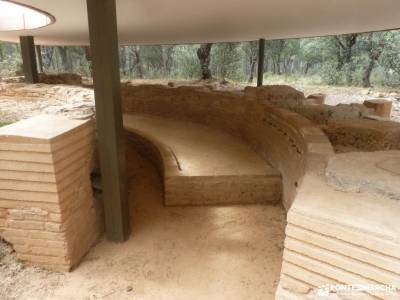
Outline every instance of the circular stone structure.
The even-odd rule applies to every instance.
[[[311,0],[253,0],[241,1],[221,0],[217,1],[209,0],[204,1],[186,0],[150,0],[142,1],[116,0],[119,40],[120,44],[180,44],[185,43],[243,41],[255,40],[260,38],[275,39],[321,36],[394,29],[400,28],[400,0],[337,0],[333,1]],[[87,12],[86,1],[78,0],[61,1],[43,0],[19,0],[20,3],[48,12],[56,18],[57,22],[52,25],[41,29],[0,33],[0,41],[18,42],[19,35],[34,35],[37,44],[46,45],[89,45]]]

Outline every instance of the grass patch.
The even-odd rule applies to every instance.
[[[8,123],[0,122],[0,127],[2,127],[10,124],[12,123]]]

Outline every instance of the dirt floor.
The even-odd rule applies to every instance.
[[[10,247],[0,242],[0,299],[155,299],[159,300],[198,299],[256,299],[265,300],[272,299],[279,279],[284,236],[285,216],[283,209],[279,206],[257,206],[193,207],[163,207],[160,180],[154,167],[131,150],[128,155],[130,168],[130,195],[132,235],[126,243],[119,244],[111,243],[103,239],[89,253],[78,268],[70,273],[56,273],[24,266],[16,261]]]

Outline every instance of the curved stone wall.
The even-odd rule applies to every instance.
[[[263,99],[259,99],[256,95],[246,94],[239,92],[231,92],[211,91],[207,88],[197,87],[182,87],[174,88],[158,85],[138,86],[124,87],[122,91],[123,103],[123,109],[125,113],[146,114],[194,122],[223,130],[245,141],[262,157],[268,161],[281,172],[283,179],[283,203],[286,209],[289,209],[300,186],[304,173],[308,170],[322,175],[328,157],[334,153],[328,140],[321,130],[306,119],[295,113],[275,107]]]
[[[283,180],[283,203],[288,211],[285,244],[280,282],[275,299],[316,299],[319,286],[328,287],[338,283],[347,284],[359,283],[367,287],[378,284],[400,286],[400,224],[398,220],[400,213],[400,201],[370,192],[370,189],[362,189],[358,192],[343,190],[329,183],[327,177],[337,176],[348,173],[341,171],[351,165],[342,160],[355,160],[352,156],[334,154],[331,144],[318,126],[298,114],[275,106],[271,103],[288,100],[294,97],[301,100],[301,95],[284,87],[276,89],[276,101],[270,89],[266,98],[264,93],[252,93],[253,89],[243,92],[232,92],[213,91],[205,87],[132,86],[123,85],[122,92],[124,113],[147,114],[187,121],[195,122],[225,131],[245,141],[262,157],[281,172]],[[364,173],[376,175],[375,183],[391,175],[396,180],[400,170],[396,160],[384,161],[379,159],[380,173],[388,169],[389,174],[380,177],[375,169]],[[387,295],[379,291],[366,291],[361,295],[367,299],[376,297],[387,300]],[[354,156],[371,161],[363,155],[379,155],[359,152]],[[72,93],[73,101],[79,101],[80,93]],[[356,169],[352,163],[349,171],[352,176]],[[337,293],[338,299],[348,299],[347,295],[342,296]],[[361,180],[365,179],[364,174],[360,172]],[[331,162],[340,167],[332,167]],[[347,137],[343,143],[347,146]],[[332,170],[339,173],[332,175]],[[400,152],[392,154],[399,156]],[[389,135],[396,137],[395,133]]]
[[[347,159],[334,154],[331,144],[318,126],[298,114],[271,105],[273,95],[269,95],[268,100],[256,93],[241,93],[209,91],[208,89],[183,87],[176,88],[141,86],[125,88],[123,92],[123,105],[125,112],[142,114],[142,113],[196,122],[224,130],[246,141],[252,148],[281,172],[283,181],[283,204],[288,211],[285,243],[280,280],[276,295],[277,300],[302,299],[316,299],[320,290],[327,292],[338,284],[350,285],[357,283],[367,288],[359,295],[364,299],[376,298],[386,299],[389,294],[381,291],[367,290],[370,286],[377,284],[383,287],[400,286],[400,225],[398,218],[400,211],[400,202],[368,192],[362,193],[341,190],[329,184],[325,171],[332,159]],[[282,100],[286,95],[278,90],[277,101]],[[348,295],[337,295],[337,299],[349,299]],[[353,167],[348,171],[352,174],[357,169]],[[348,164],[343,161],[340,165],[346,168]],[[359,152],[354,156],[362,156],[366,154]],[[292,93],[287,93],[288,97],[297,96]]]

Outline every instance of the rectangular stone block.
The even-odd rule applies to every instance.
[[[319,261],[325,262],[349,272],[351,272],[361,276],[383,284],[389,285],[400,286],[400,276],[379,268],[369,263],[362,262],[344,255],[312,245],[306,242],[302,242],[292,238],[288,237],[285,240],[285,248]]]
[[[322,276],[333,279],[335,281],[346,283],[354,283],[366,285],[373,285],[377,283],[377,282],[363,277],[358,275],[351,272],[348,272],[342,269],[324,262],[319,261],[292,251],[285,248],[283,259],[286,261]],[[382,298],[382,293],[378,291],[369,291],[370,294],[379,298]]]
[[[285,231],[287,237],[292,237],[298,240],[304,241],[323,248],[333,251],[376,266],[385,270],[390,271],[396,274],[400,274],[400,260],[369,249],[352,244],[336,238],[327,236],[316,232],[310,231],[292,224],[288,224]]]
[[[18,229],[37,230],[44,230],[44,223],[42,222],[35,221],[15,220],[7,220],[6,225],[7,227],[12,228]]]
[[[4,208],[1,208],[0,206],[0,218],[4,218],[7,217],[8,213],[8,209]]]
[[[365,100],[363,104],[367,107],[373,109],[377,116],[390,119],[391,115],[392,107],[392,101],[384,99],[368,99],[370,100]]]
[[[90,176],[92,165],[94,149],[94,122],[88,121],[70,120],[61,116],[42,116],[0,128],[0,233],[1,237],[13,244],[18,258],[28,263],[56,270],[68,271],[80,261],[96,240],[103,229],[101,225],[101,214],[97,212],[93,197]]]

